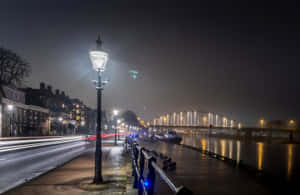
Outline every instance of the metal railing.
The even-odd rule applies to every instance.
[[[168,177],[164,171],[159,167],[157,163],[157,159],[153,156],[147,153],[145,148],[141,147],[135,140],[127,136],[125,144],[126,150],[129,150],[131,157],[132,161],[132,165],[134,180],[133,187],[138,189],[138,194],[140,195],[144,194],[149,195],[153,195],[154,193],[156,174],[158,174],[163,181],[167,184],[172,192],[177,195],[193,195],[192,191],[183,186],[177,187],[175,185]],[[146,178],[144,178],[144,173],[146,163],[148,169]]]

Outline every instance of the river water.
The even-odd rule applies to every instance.
[[[182,134],[182,140],[181,144],[183,144],[195,147],[200,148],[204,150],[210,151],[220,155],[225,156],[238,162],[242,162],[247,165],[269,174],[273,176],[277,176],[289,182],[294,181],[300,176],[299,168],[300,164],[300,144],[288,144],[272,143],[261,141],[249,141],[239,140],[227,138],[223,138],[209,137],[209,136],[192,133],[188,134]]]

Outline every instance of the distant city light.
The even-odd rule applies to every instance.
[[[11,111],[13,110],[14,106],[12,104],[8,104],[10,105],[7,105],[8,110]]]
[[[61,122],[64,120],[62,119],[64,118],[60,117],[57,119]]]
[[[240,123],[238,123],[238,129],[241,129],[242,128],[242,124]]]

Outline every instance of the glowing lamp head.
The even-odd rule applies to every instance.
[[[119,111],[117,110],[113,110],[113,115],[116,116],[118,115]]]
[[[104,72],[105,70],[108,59],[108,54],[106,52],[100,51],[94,50],[96,51],[90,51],[89,53],[90,59],[92,63],[94,70],[98,72]]]

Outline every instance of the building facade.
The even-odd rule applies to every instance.
[[[51,136],[52,135],[61,135],[81,133],[88,133],[92,130],[95,130],[95,123],[96,119],[95,110],[90,108],[86,105],[80,100],[76,98],[71,98],[65,94],[65,92],[58,89],[52,92],[52,86],[49,85],[47,86],[42,82],[39,89],[26,88],[22,90],[26,93],[26,104],[32,104],[43,107],[50,110]]]
[[[39,106],[25,104],[25,93],[21,90],[16,89],[16,88],[3,85],[0,85],[0,137],[17,136],[22,136],[45,135],[49,135],[49,116],[50,112],[49,110]]]

